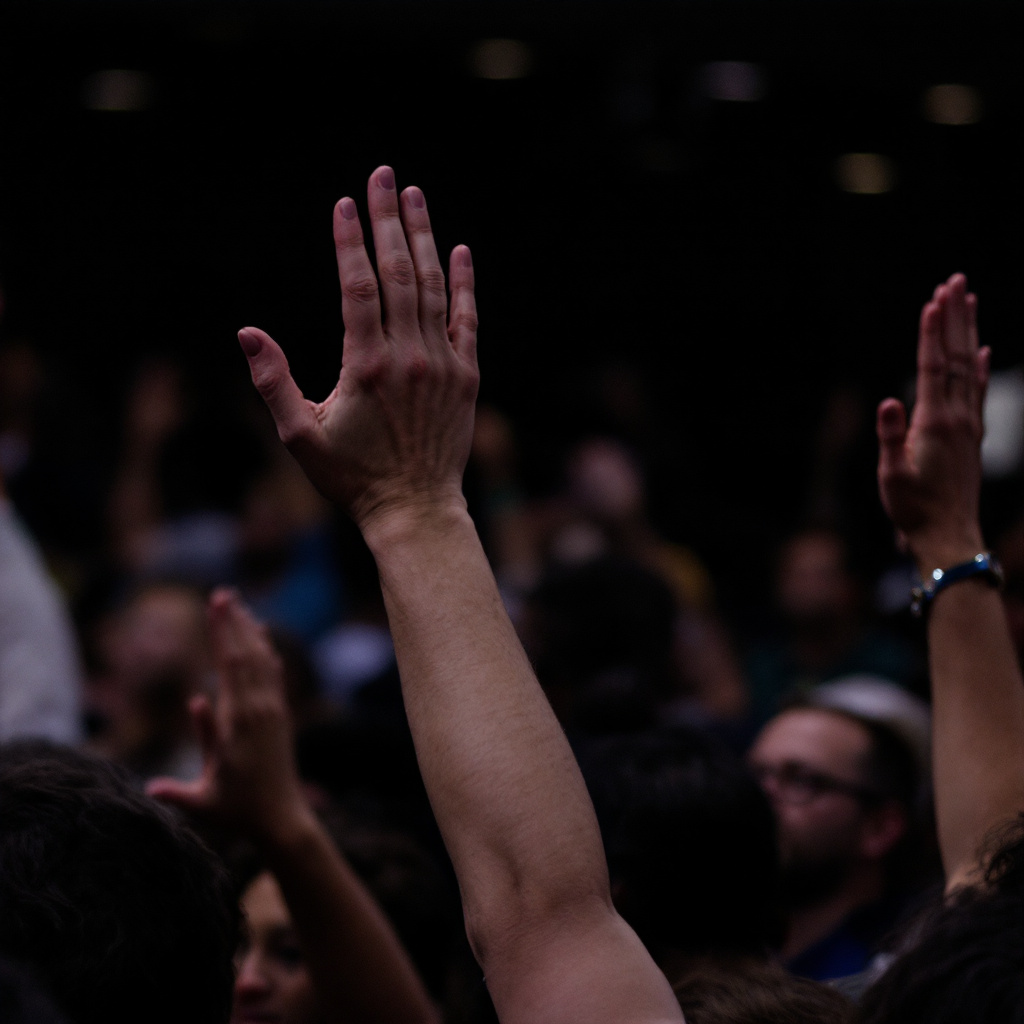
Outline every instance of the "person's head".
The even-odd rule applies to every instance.
[[[207,634],[205,594],[197,588],[173,581],[153,581],[136,588],[95,630],[96,671],[90,687],[94,711],[105,724],[115,757],[144,775],[163,770],[165,761],[179,745],[192,740],[192,725],[187,711],[189,699],[205,687],[211,668]]]
[[[779,553],[776,571],[776,599],[779,611],[788,623],[799,628],[822,628],[847,620],[858,608],[858,581],[852,569],[848,544],[840,532],[829,527],[814,526],[799,531],[786,540]]]
[[[686,973],[674,981],[673,989],[684,1013],[687,1024],[854,1024],[855,1006],[835,989],[825,984],[794,976],[777,964],[748,960],[718,962],[706,959],[695,961]]]
[[[929,909],[910,926],[919,938],[895,960],[862,998],[860,1024],[1024,1024],[1024,814],[997,839],[998,846],[981,883],[963,887]]]
[[[0,955],[0,1018],[6,1024],[72,1024],[65,1015],[61,1013],[36,979],[30,969],[20,962]]]
[[[552,567],[528,597],[520,623],[522,639],[555,711],[565,727],[594,732],[636,730],[638,722],[645,726],[653,723],[653,700],[673,687],[672,645],[676,606],[672,592],[661,576],[631,560],[607,557],[580,564]]]
[[[775,830],[770,805],[739,757],[708,735],[687,727],[596,741],[576,749],[602,830],[616,907],[663,966],[682,955],[704,954],[765,956],[783,937]]]
[[[242,940],[238,953],[231,1024],[255,1024],[272,1019],[276,1024],[317,1024],[326,1019],[319,1007],[315,990],[291,917],[278,885],[271,872],[261,871],[245,888],[241,900],[245,921]]]
[[[75,1024],[127,1024],[144,1019],[151,1024],[223,1024],[229,1017],[233,978],[232,958],[237,945],[238,909],[226,871],[209,849],[168,810],[139,792],[121,769],[90,755],[40,742],[17,742],[0,751],[0,952],[28,964],[54,1000]]]
[[[833,709],[795,706],[767,722],[750,749],[749,762],[772,803],[778,824],[779,848],[788,899],[793,907],[812,905],[840,890],[856,872],[873,871],[880,883],[884,882],[886,862],[908,831],[910,810],[918,787],[913,751],[888,727]]]

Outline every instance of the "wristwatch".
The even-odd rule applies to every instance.
[[[934,569],[929,579],[911,590],[911,612],[917,617],[922,617],[937,594],[952,584],[974,578],[980,578],[996,588],[1001,588],[1004,581],[1004,575],[1001,565],[990,552],[981,552],[971,560],[946,569]]]

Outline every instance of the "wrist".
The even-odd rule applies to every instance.
[[[935,569],[945,570],[953,566],[967,562],[986,549],[980,530],[969,530],[959,534],[939,537],[908,537],[908,546],[922,579],[927,580]]]
[[[399,548],[423,542],[434,542],[466,528],[475,529],[463,496],[459,494],[453,497],[432,501],[412,502],[378,511],[362,520],[358,526],[372,554],[378,559]]]
[[[982,583],[986,586],[998,589],[1002,587],[1004,578],[1001,566],[990,552],[982,551],[970,558],[944,568],[937,568],[922,579],[922,584],[911,591],[911,610],[914,615],[920,617],[925,615],[937,596],[949,587],[961,583]]]
[[[311,836],[315,835],[320,829],[319,823],[311,807],[304,801],[298,801],[286,810],[267,815],[265,821],[251,831],[250,837],[263,854],[270,860],[276,860],[278,856],[285,856],[309,842]]]

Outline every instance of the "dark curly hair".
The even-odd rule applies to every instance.
[[[961,888],[929,908],[913,927],[918,940],[898,957],[861,1000],[861,1024],[1024,1024],[1024,814],[990,841],[992,852],[982,883]]]
[[[239,912],[224,867],[196,835],[170,812],[139,792],[129,775],[106,761],[77,751],[39,742],[17,742],[0,749],[0,952],[29,965],[63,1011],[77,1024],[118,1024],[145,1020],[154,1024],[221,1024],[229,1018],[233,988],[233,960],[239,928]]]
[[[657,959],[666,948],[700,954],[764,956],[784,938],[775,821],[768,799],[739,757],[714,737],[692,728],[676,727],[577,744],[577,754],[599,820],[618,910]]]

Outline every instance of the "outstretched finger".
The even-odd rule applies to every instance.
[[[475,281],[472,257],[468,246],[460,245],[453,250],[450,260],[450,270],[451,304],[448,331],[452,346],[456,352],[466,363],[475,368],[477,364],[477,341],[478,319],[475,298]]]
[[[222,691],[226,702],[233,703],[274,684],[279,667],[278,660],[263,629],[233,591],[222,587],[214,592],[209,601],[208,614],[214,659],[220,674]]]
[[[942,320],[943,292],[938,290],[938,298],[926,303],[921,312],[917,358],[918,373],[917,388],[917,401],[926,409],[937,409],[945,402],[947,366],[942,334]]]
[[[950,398],[957,402],[970,402],[975,392],[976,364],[976,332],[973,337],[975,344],[973,349],[965,276],[961,274],[953,274],[947,282],[946,297],[943,306],[943,318],[942,331],[947,363],[947,392]]]
[[[401,218],[394,172],[389,166],[377,168],[368,181],[368,204],[381,292],[385,326],[390,339],[407,341],[420,339],[416,272]]]
[[[358,356],[383,340],[380,298],[377,280],[367,252],[356,204],[350,197],[344,197],[335,205],[333,227],[337,264],[342,296],[342,312],[345,329],[345,357]]]
[[[444,274],[440,263],[423,193],[419,188],[413,186],[404,190],[401,196],[403,221],[414,266],[418,293],[419,322],[427,346],[447,347],[447,299]]]
[[[304,398],[291,375],[286,357],[280,347],[268,334],[256,328],[247,327],[238,332],[239,343],[248,361],[252,380],[274,419],[279,436],[286,445],[315,432],[317,423],[312,404]]]

